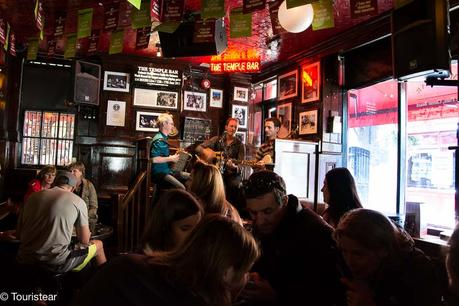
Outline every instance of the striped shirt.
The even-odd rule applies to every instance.
[[[267,155],[270,155],[274,163],[275,159],[275,155],[274,148],[275,140],[268,140],[268,141],[260,146],[256,152],[256,160],[258,161],[262,159]]]

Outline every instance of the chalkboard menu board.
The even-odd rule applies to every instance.
[[[210,138],[211,132],[211,119],[204,119],[188,117],[185,117],[183,128],[183,141],[188,144],[192,144],[198,141],[204,141]]]
[[[137,70],[134,74],[134,82],[135,86],[144,87],[153,87],[157,86],[164,87],[180,87],[182,83],[182,76],[181,71],[177,69],[173,69],[162,67],[156,67],[138,66]]]

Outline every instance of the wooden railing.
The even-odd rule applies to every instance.
[[[114,212],[116,225],[117,245],[118,252],[131,252],[136,250],[139,246],[140,240],[150,213],[151,201],[151,194],[149,185],[148,172],[148,169],[139,173],[134,182],[134,183],[126,194],[113,194]]]

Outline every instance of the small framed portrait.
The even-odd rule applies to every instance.
[[[206,104],[207,96],[205,93],[195,92],[185,91],[184,94],[184,100],[183,109],[189,111],[193,111],[206,112]]]
[[[126,102],[124,101],[120,101],[108,100],[107,102],[107,106],[106,125],[109,126],[121,126],[121,127],[125,126],[125,122]]]
[[[246,132],[241,131],[237,131],[235,134],[235,137],[239,139],[243,144],[246,144]]]
[[[281,122],[281,126],[278,133],[278,137],[281,138],[287,138],[290,134],[291,129],[292,113],[292,106],[291,102],[286,104],[278,105],[277,108],[277,117],[280,121]]]
[[[298,82],[298,71],[296,68],[295,70],[279,76],[278,79],[278,87],[279,95],[278,93],[279,100],[282,100],[297,96]]]
[[[160,113],[151,112],[145,111],[137,111],[136,114],[136,126],[135,130],[138,131],[154,132],[158,132],[159,130],[159,126],[157,120],[160,114]]]
[[[248,125],[248,107],[244,105],[239,105],[233,104],[232,107],[232,111],[231,116],[232,118],[236,118],[238,121],[238,127],[242,129],[247,129]]]
[[[223,107],[223,90],[217,89],[210,89],[210,107],[221,108]]]
[[[129,92],[129,74],[127,73],[109,71],[105,71],[104,76],[104,78],[103,89],[108,91]]]
[[[235,86],[234,88],[233,99],[234,101],[247,102],[248,102],[248,88],[240,87]]]
[[[178,109],[178,102],[179,96],[178,92],[167,91],[161,90],[157,90],[138,88],[134,88],[134,94],[133,105],[138,106],[149,107],[163,109]]]
[[[312,64],[304,65],[301,67],[302,83],[302,97],[301,102],[304,103],[312,102],[320,100],[320,87],[321,79],[320,81],[321,76],[320,71],[320,62],[316,62]]]
[[[315,134],[317,133],[318,121],[318,111],[316,108],[316,110],[301,112],[299,115],[299,135]]]

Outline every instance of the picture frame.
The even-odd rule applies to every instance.
[[[210,91],[209,106],[211,107],[218,108],[222,108],[223,106],[223,90],[219,89],[215,89],[211,88]]]
[[[162,109],[178,109],[179,99],[179,93],[174,91],[158,90],[139,88],[134,88],[134,92],[133,105],[136,106],[148,107]]]
[[[277,108],[277,117],[280,121],[281,122],[281,126],[278,133],[278,137],[281,138],[287,138],[290,134],[291,130],[292,118],[292,103],[288,103],[286,104],[278,105]]]
[[[157,122],[158,118],[161,113],[145,111],[137,111],[136,114],[135,129],[136,131],[157,132],[159,131],[159,126]]]
[[[107,104],[106,125],[109,126],[116,126],[123,127],[125,126],[125,122],[126,102],[124,101],[107,100]]]
[[[184,91],[183,108],[186,111],[191,111],[206,112],[207,94],[205,93],[198,92]]]
[[[278,79],[278,97],[279,101],[282,100],[290,98],[295,97],[298,95],[298,69],[294,70],[279,76]]]
[[[242,129],[247,129],[248,125],[248,106],[244,105],[239,105],[233,104],[232,107],[231,117],[237,119],[238,121],[238,127]]]
[[[244,131],[238,131],[235,133],[235,137],[239,139],[243,144],[246,144],[246,132]]]
[[[320,100],[320,90],[321,82],[320,65],[320,61],[314,63],[301,66],[302,84],[302,96],[301,103],[305,103],[312,102]]]
[[[315,110],[307,111],[299,113],[299,135],[301,135],[316,134],[318,129],[318,111],[316,108]]]
[[[107,91],[128,92],[129,92],[129,87],[130,76],[128,73],[109,71],[104,71],[104,76],[103,89]]]
[[[248,102],[249,97],[249,88],[239,87],[235,86],[234,89],[233,96],[233,100],[236,101],[244,102]]]

